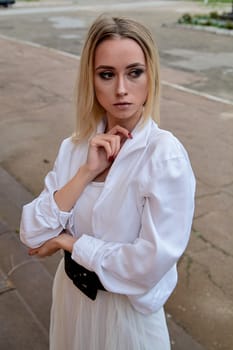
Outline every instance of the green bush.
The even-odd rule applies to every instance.
[[[199,14],[191,16],[188,12],[184,14],[178,19],[178,23],[181,24],[202,25],[200,26],[212,26],[220,28],[225,28],[230,30],[233,29],[233,21],[232,21],[228,19],[224,19],[224,16],[219,14],[216,12],[212,12],[209,14],[203,14],[205,15]]]
[[[226,20],[225,28],[231,30],[233,29],[233,22],[228,20],[227,22]]]
[[[210,16],[211,19],[219,19],[219,17],[220,17],[218,13],[214,11],[215,12],[210,12],[209,16]]]
[[[184,14],[183,14],[181,18],[178,20],[180,24],[181,23],[191,23],[192,22],[192,18],[190,14],[186,13]]]

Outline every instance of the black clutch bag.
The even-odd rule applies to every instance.
[[[77,263],[71,258],[71,253],[67,251],[64,251],[64,253],[65,271],[69,278],[73,281],[74,285],[88,297],[93,300],[95,300],[97,295],[98,289],[107,291],[106,290],[100,281],[96,273],[91,271],[90,271]]]

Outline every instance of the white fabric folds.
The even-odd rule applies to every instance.
[[[67,183],[77,172],[80,167],[85,163],[88,149],[88,144],[75,145],[70,139],[64,140],[61,146],[53,169],[46,177],[44,190],[38,198],[24,207],[23,211],[20,234],[23,242],[27,245],[33,247],[39,246],[49,239],[58,235],[64,228],[68,229],[77,240],[73,247],[72,258],[81,265],[97,274],[104,288],[110,292],[127,296],[132,306],[141,313],[148,314],[158,311],[164,304],[176,286],[177,280],[176,264],[186,248],[190,235],[194,209],[195,180],[187,153],[181,143],[170,132],[160,129],[151,119],[144,124],[139,123],[132,132],[133,138],[126,141],[113,163],[106,179],[98,191],[99,196],[92,201],[93,191],[91,184],[87,186],[70,213],[66,213],[59,211],[53,198],[53,193]],[[99,124],[98,132],[103,132],[103,125]]]
[[[53,303],[51,316],[50,339],[50,350],[156,350],[170,350],[169,338],[163,308],[151,315],[144,315],[136,311],[129,302],[127,297],[117,294],[102,291],[98,291],[97,299],[93,301],[87,297],[74,286],[72,282],[66,275],[64,271],[64,262],[62,260],[56,274],[53,291]]]

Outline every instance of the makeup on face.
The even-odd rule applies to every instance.
[[[135,125],[141,116],[144,104],[146,100],[148,92],[148,79],[146,63],[143,51],[139,45],[134,40],[126,38],[114,38],[103,41],[97,48],[95,53],[94,72],[94,85],[97,99],[99,103],[104,109],[109,122],[113,125],[117,123],[125,127]]]

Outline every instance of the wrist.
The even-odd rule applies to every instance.
[[[95,169],[95,171],[91,169],[90,168],[87,164],[85,164],[81,166],[78,172],[78,173],[82,174],[84,181],[86,181],[86,183],[88,183],[92,181],[98,174],[98,173]]]
[[[75,238],[69,234],[63,233],[57,237],[57,243],[60,249],[66,250],[72,253],[74,243],[76,242],[76,238]]]

